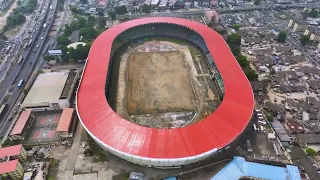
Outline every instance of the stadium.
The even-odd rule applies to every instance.
[[[249,125],[254,106],[253,94],[250,84],[223,38],[209,27],[190,20],[164,17],[157,17],[132,20],[115,26],[102,33],[92,45],[77,93],[77,112],[82,125],[91,137],[103,148],[113,154],[130,162],[144,166],[165,167],[175,167],[198,162],[223,152],[234,147]]]

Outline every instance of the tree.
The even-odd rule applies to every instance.
[[[317,18],[317,17],[319,13],[319,11],[315,9],[313,9],[309,12],[308,16],[312,18]]]
[[[278,42],[285,43],[286,41],[287,34],[286,31],[280,31],[278,35],[278,40],[277,38]]]
[[[77,28],[80,29],[86,27],[86,19],[82,17],[80,17],[78,21],[78,25]]]
[[[234,24],[233,27],[235,30],[239,30],[240,26],[239,24]]]
[[[101,16],[99,17],[98,18],[98,27],[101,29],[105,28],[106,24],[106,18]]]
[[[274,120],[273,116],[269,115],[266,116],[268,117],[266,117],[269,122],[273,122]]]
[[[87,28],[84,28],[80,29],[80,31],[79,35],[83,37],[84,39],[84,40],[88,41],[89,40],[94,40],[98,35],[97,29],[96,31],[94,28],[90,27]]]
[[[249,61],[248,61],[246,56],[240,55],[236,57],[237,60],[239,64],[242,68],[246,68],[249,67]]]
[[[122,6],[118,6],[114,8],[115,12],[117,13],[115,14],[122,15],[123,15],[127,13],[127,10],[125,6],[123,4]]]
[[[113,20],[115,20],[116,16],[116,12],[114,11],[109,11],[108,13],[109,17]]]
[[[43,59],[46,61],[54,60],[56,58],[54,56],[46,55],[48,56],[43,56]]]
[[[254,5],[260,5],[261,0],[260,2],[260,0],[255,0],[254,3]]]
[[[88,2],[88,0],[81,0],[79,1],[83,4],[87,4]]]
[[[60,46],[66,46],[70,44],[70,41],[67,36],[63,35],[61,37],[60,35],[57,39],[57,43],[58,42]]]
[[[248,67],[246,68],[243,69],[243,70],[249,81],[254,81],[258,80],[258,74],[253,70]]]
[[[308,155],[309,156],[313,157],[317,155],[317,153],[314,149],[310,148],[306,148],[306,152]]]
[[[64,30],[64,34],[67,36],[71,35],[73,30],[72,30],[68,24],[66,24]]]
[[[89,16],[87,20],[87,27],[94,27],[94,24],[96,20],[94,16]]]
[[[150,13],[150,6],[146,5],[148,4],[143,4],[142,8],[142,12],[146,13]]]
[[[240,46],[241,44],[241,37],[240,35],[236,33],[233,33],[227,37],[227,42],[230,46],[231,44],[234,45]]]
[[[302,35],[300,39],[301,44],[304,45],[308,44],[310,41],[310,36],[306,35]]]
[[[9,138],[5,140],[2,144],[2,148],[12,146],[17,145],[21,143],[21,140],[16,139],[18,140],[10,140]]]
[[[104,16],[104,14],[103,10],[99,9],[97,11],[98,16]]]

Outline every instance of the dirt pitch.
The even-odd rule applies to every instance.
[[[129,115],[146,114],[151,114],[169,112],[191,111],[196,109],[196,100],[185,64],[184,57],[180,51],[168,51],[166,52],[137,52],[130,55],[128,67],[127,110]]]

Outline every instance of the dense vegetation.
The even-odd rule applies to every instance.
[[[254,70],[250,68],[249,63],[249,62],[246,56],[241,55],[240,47],[241,43],[241,36],[235,32],[227,37],[227,42],[231,50],[231,51],[236,58],[238,62],[245,74],[249,80],[250,81],[256,81],[258,78],[258,76]]]

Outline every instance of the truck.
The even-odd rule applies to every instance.
[[[53,6],[51,4],[49,8],[50,8],[51,11],[53,8]]]

